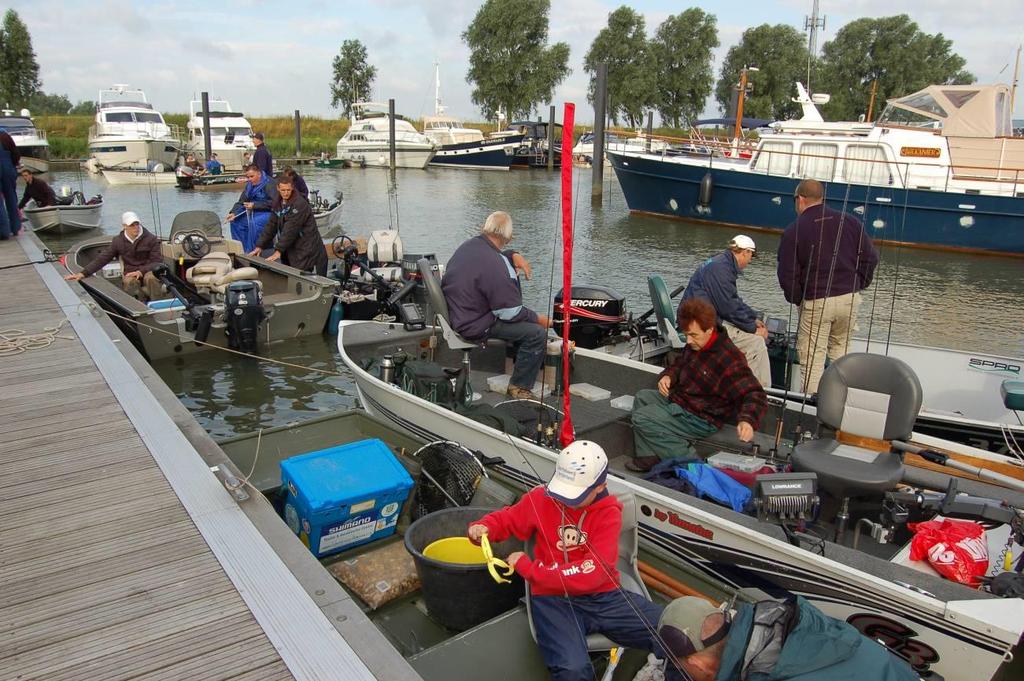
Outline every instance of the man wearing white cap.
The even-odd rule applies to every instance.
[[[139,216],[134,211],[126,211],[122,217],[122,232],[112,238],[109,246],[104,250],[80,272],[68,275],[64,278],[73,282],[94,274],[116,258],[121,259],[123,276],[122,280],[124,290],[134,297],[152,300],[162,297],[163,293],[161,282],[153,275],[152,270],[163,262],[158,238],[142,226]]]
[[[756,312],[738,296],[737,279],[756,255],[756,247],[754,241],[746,235],[737,235],[729,242],[727,250],[708,259],[693,273],[681,299],[680,304],[694,297],[702,297],[710,302],[733,344],[743,353],[752,372],[764,388],[771,387],[771,374],[766,342],[768,335],[765,325],[758,317]]]
[[[845,622],[829,617],[801,597],[740,604],[734,618],[728,610],[714,606],[702,598],[687,595],[666,605],[658,626],[658,633],[669,655],[694,681],[729,681],[752,678],[764,681],[847,681],[854,678],[875,681],[918,681],[920,677],[907,662]]]
[[[468,538],[477,543],[485,533],[491,542],[500,542],[512,536],[524,541],[534,538],[534,558],[517,551],[508,556],[508,563],[530,584],[532,617],[539,649],[554,681],[592,681],[594,677],[585,635],[599,632],[621,646],[660,653],[653,631],[663,609],[641,595],[622,589],[617,568],[619,536],[622,524],[622,504],[606,490],[607,457],[600,446],[590,441],[575,441],[559,453],[553,477],[546,486],[536,486],[516,504],[488,514],[468,527]]]

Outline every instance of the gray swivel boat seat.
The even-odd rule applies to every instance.
[[[366,254],[370,270],[373,274],[387,282],[398,282],[402,281],[403,274],[401,266],[404,254],[403,246],[401,238],[396,230],[378,230],[371,232],[367,244]],[[362,272],[362,279],[367,282],[373,282],[375,278],[367,272]]]
[[[681,349],[686,344],[676,327],[676,314],[666,286],[662,278],[655,274],[649,274],[648,279],[648,286],[660,333],[673,349]]]
[[[619,536],[617,569],[620,575],[620,584],[623,589],[643,596],[650,599],[649,593],[641,578],[638,566],[638,520],[636,499],[632,493],[615,495],[623,505],[622,516],[622,525]],[[592,652],[610,651],[619,646],[601,634],[591,634],[587,636],[588,650]],[[527,582],[526,589],[526,607],[532,637],[536,640],[536,634],[530,601],[530,588]],[[532,557],[536,538],[531,538],[525,544],[525,552]]]
[[[469,341],[463,338],[451,327],[448,307],[433,263],[426,258],[420,258],[417,262],[417,267],[427,292],[427,296],[438,324],[441,328],[443,338],[450,349],[462,352],[462,359],[455,388],[458,399],[467,403],[472,400],[472,389],[470,383],[471,370],[470,355],[471,350],[483,347],[484,343]]]
[[[909,439],[924,396],[919,380],[911,368],[901,360],[873,353],[852,353],[837,359],[825,372],[819,384],[817,410],[817,418],[819,422],[848,436],[886,442],[896,439]],[[880,495],[895,488],[903,475],[904,466],[899,454],[843,443],[831,438],[822,438],[801,443],[794,448],[791,459],[794,470],[815,473],[821,487],[843,503],[837,519],[836,541],[840,541],[849,517],[849,497],[868,494]]]

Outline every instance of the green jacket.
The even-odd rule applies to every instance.
[[[763,601],[755,605],[745,604],[740,606],[727,639],[716,681],[880,681],[918,681],[919,677],[907,663],[879,644],[864,636],[851,625],[826,615],[798,595],[795,601]]]

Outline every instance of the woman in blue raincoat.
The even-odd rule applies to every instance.
[[[245,252],[253,251],[257,240],[271,216],[272,206],[278,195],[275,180],[252,165],[246,169],[246,184],[239,198],[225,218],[231,225],[231,235],[233,239],[242,242]]]

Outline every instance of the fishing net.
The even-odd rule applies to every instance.
[[[558,446],[558,439],[559,425],[564,415],[562,411],[550,405],[535,400],[523,399],[517,399],[504,401],[495,406],[495,410],[508,416],[520,422],[522,437],[542,445],[554,447]]]
[[[427,444],[412,455],[421,465],[420,481],[416,488],[412,512],[414,520],[430,513],[442,509],[469,505],[481,480],[486,476],[483,466],[469,450],[456,442],[446,441],[438,441]]]

